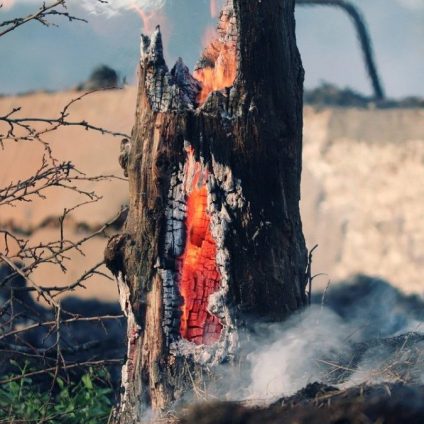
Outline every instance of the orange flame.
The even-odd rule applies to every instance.
[[[221,335],[222,326],[218,318],[208,311],[208,302],[209,296],[218,290],[221,278],[216,262],[217,247],[210,230],[210,217],[207,212],[207,198],[208,194],[206,184],[207,172],[203,170],[201,164],[195,161],[194,153],[191,148],[188,153],[188,158],[185,171],[187,176],[193,172],[193,179],[186,189],[190,191],[187,198],[186,233],[186,244],[184,254],[179,258],[180,266],[180,293],[184,300],[180,328],[180,333],[182,337],[196,344],[211,344],[217,341]]]
[[[236,47],[234,39],[227,33],[231,31],[231,23],[228,15],[222,15],[218,27],[218,32],[208,27],[205,32],[203,45],[207,47],[203,50],[203,58],[207,64],[199,68],[194,71],[194,77],[202,83],[202,89],[198,97],[198,103],[203,104],[211,92],[221,90],[232,86],[236,77],[237,69]],[[212,16],[217,15],[217,0],[211,0],[211,12]]]
[[[155,28],[159,23],[160,22],[158,21],[163,19],[161,15],[157,11],[153,10],[148,12],[144,10],[136,4],[134,4],[130,7],[137,12],[141,19],[142,23],[143,31],[147,34],[149,34],[153,32]]]
[[[199,95],[198,100],[200,104],[204,103],[211,92],[215,91],[222,90],[233,85],[235,79],[237,67],[235,52],[229,49],[224,49],[216,61],[213,67],[209,66],[195,70],[194,77],[202,83],[202,89]]]

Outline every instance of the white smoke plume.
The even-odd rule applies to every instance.
[[[423,300],[418,297],[408,297],[381,280],[369,278],[335,288],[327,306],[322,306],[320,295],[315,300],[315,305],[294,316],[284,323],[253,324],[253,333],[241,341],[241,365],[234,370],[224,366],[218,378],[218,398],[230,400],[249,400],[254,403],[267,402],[292,395],[311,383],[318,382],[342,388],[346,388],[361,384],[377,384],[383,382],[409,382],[422,383],[424,379],[424,319]]]
[[[252,399],[264,398],[268,399],[280,396],[287,396],[293,394],[307,385],[316,381],[322,381],[324,377],[322,374],[323,364],[319,362],[335,360],[340,355],[346,355],[348,346],[345,340],[350,331],[348,326],[334,313],[327,309],[321,310],[317,307],[312,307],[283,324],[274,324],[267,330],[268,336],[264,344],[261,336],[257,337],[256,349],[246,357],[251,366],[250,379],[246,395]]]
[[[136,8],[147,12],[160,9],[165,6],[166,0],[107,0],[109,1],[101,0],[103,1],[95,0],[82,0],[81,4],[85,9],[91,13],[112,16],[124,11],[129,10]]]
[[[401,5],[409,9],[414,10],[424,10],[424,0],[397,0]]]

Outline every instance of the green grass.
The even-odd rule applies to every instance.
[[[21,370],[21,379],[17,381],[11,381],[0,386],[0,423],[12,423],[19,424],[23,423],[76,424],[98,424],[107,423],[112,407],[111,396],[112,390],[99,384],[99,378],[105,377],[106,372],[102,371],[95,372],[91,368],[79,381],[68,384],[60,377],[56,381],[57,388],[53,396],[49,392],[41,391],[39,387],[33,384],[32,378],[23,377],[28,371],[26,364]]]

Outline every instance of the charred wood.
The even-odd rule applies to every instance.
[[[294,27],[294,1],[272,0],[258,3],[247,0],[228,0],[221,14],[216,37],[206,49],[193,76],[180,58],[170,71],[164,61],[160,27],[150,37],[143,35],[141,40],[140,79],[135,122],[130,143],[124,142],[120,161],[128,174],[130,189],[129,212],[123,236],[113,239],[107,251],[107,262],[117,276],[122,306],[128,321],[128,350],[122,378],[122,400],[115,422],[130,423],[143,419],[143,408],[151,408],[156,412],[166,411],[175,404],[189,399],[196,387],[207,387],[217,365],[237,360],[238,337],[246,330],[246,320],[256,319],[280,321],[307,304],[306,287],[307,256],[299,212],[302,140],[302,118],[303,70],[296,46]]]

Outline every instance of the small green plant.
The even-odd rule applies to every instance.
[[[16,423],[83,424],[98,424],[107,423],[112,405],[111,397],[112,389],[105,387],[101,387],[97,381],[105,377],[106,371],[95,371],[91,369],[81,377],[80,381],[67,384],[61,377],[56,380],[58,389],[54,395],[41,389],[33,384],[33,380],[24,376],[28,373],[28,364],[20,369],[22,378],[17,381],[11,381],[0,386],[0,423]]]

